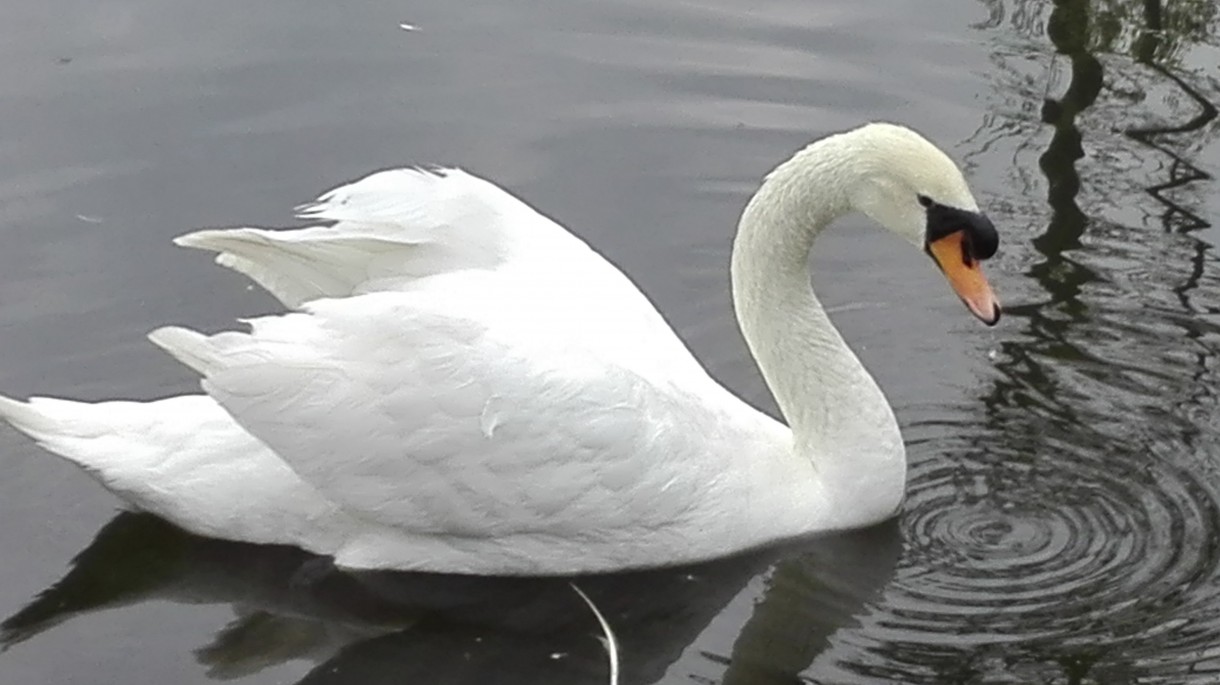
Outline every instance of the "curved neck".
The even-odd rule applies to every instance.
[[[836,218],[852,210],[851,191],[861,172],[851,164],[851,155],[840,139],[829,138],[809,146],[770,173],[743,213],[734,244],[731,270],[734,307],[746,342],[793,434],[795,454],[811,461],[822,480],[844,494],[877,487],[893,490],[896,477],[899,498],[905,476],[905,458],[896,421],[882,392],[841,337],[814,294],[810,284],[809,253],[819,232]]]

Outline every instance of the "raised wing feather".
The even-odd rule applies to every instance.
[[[718,429],[716,417],[680,394],[598,355],[572,336],[513,323],[514,292],[489,293],[482,299],[426,293],[382,293],[310,303],[304,312],[253,320],[251,333],[225,333],[208,337],[173,328],[157,333],[158,343],[205,374],[204,386],[241,425],[280,455],[293,469],[348,512],[407,534],[490,537],[530,534],[630,536],[682,520],[725,469],[706,456],[690,454]]]
[[[555,253],[588,249],[582,242],[520,200],[490,182],[457,169],[397,169],[378,172],[350,184],[329,191],[313,203],[297,208],[302,218],[336,223],[289,230],[258,228],[210,229],[184,235],[174,240],[178,245],[217,252],[216,262],[246,274],[289,307],[296,308],[310,300],[401,288],[421,277],[460,270],[501,268],[511,261],[543,261]]]

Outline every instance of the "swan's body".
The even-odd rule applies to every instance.
[[[967,214],[978,210],[957,168],[936,148],[905,128],[873,125],[816,142],[771,173],[742,216],[732,262],[734,300],[744,334],[791,429],[740,401],[707,374],[648,301],[623,274],[577,238],[494,185],[459,171],[385,171],[326,194],[303,215],[336,223],[293,231],[238,229],[191,233],[178,243],[216,251],[220,263],[246,273],[295,311],[250,321],[252,331],[205,336],[182,328],[159,329],[150,338],[203,376],[204,396],[93,404],[36,398],[28,404],[0,398],[0,414],[50,450],[79,464],[126,501],[201,534],[255,542],[291,544],[334,557],[340,566],[497,574],[563,573],[664,565],[705,559],[809,533],[869,525],[894,514],[903,496],[906,461],[897,423],[882,393],[832,326],[809,288],[808,252],[820,228],[850,209],[861,210],[918,244],[932,229],[917,196]]]

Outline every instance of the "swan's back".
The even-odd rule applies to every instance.
[[[484,302],[452,294],[442,301],[432,289],[370,294],[308,303],[302,312],[253,320],[251,333],[228,332],[207,337],[178,327],[155,331],[154,341],[204,375],[204,388],[249,431],[353,518],[370,524],[367,532],[333,552],[339,564],[354,568],[444,569],[472,572],[553,572],[626,567],[669,554],[691,557],[690,543],[678,531],[701,530],[719,544],[741,544],[727,491],[738,487],[750,454],[768,446],[756,433],[766,417],[736,415],[694,389],[644,376],[618,362],[612,345],[596,349],[576,335],[566,336],[508,320],[515,292],[494,292],[494,278],[486,278]]]

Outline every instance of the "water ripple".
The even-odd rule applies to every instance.
[[[907,677],[928,668],[930,682],[944,682],[948,661],[972,677],[1009,675],[1014,683],[1059,676],[1045,671],[1056,666],[1066,675],[1088,673],[1093,679],[1137,669],[1143,682],[1214,682],[1220,661],[1207,666],[1205,652],[1220,634],[1220,613],[1216,611],[1220,546],[1212,533],[1220,528],[1220,494],[1208,468],[1194,468],[1185,444],[1162,437],[1107,438],[1082,427],[1068,433],[1051,422],[1006,427],[1027,439],[998,442],[970,424],[948,425],[943,420],[910,426],[914,461],[903,520],[907,547],[903,566],[886,596],[871,651],[882,658],[877,667],[887,672],[901,665]],[[925,448],[936,454],[918,455]]]

